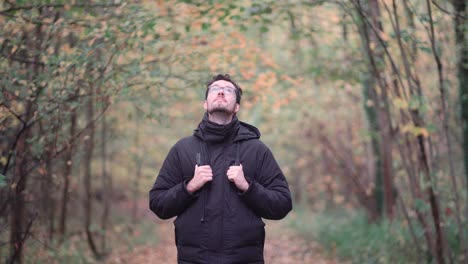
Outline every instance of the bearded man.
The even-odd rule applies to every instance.
[[[236,115],[240,108],[242,89],[228,74],[217,74],[207,85],[203,106],[206,112],[202,120],[191,136],[179,140],[169,152],[149,193],[149,207],[160,219],[168,219],[176,216],[174,223],[178,263],[219,263],[223,264],[246,263],[264,263],[265,225],[261,218],[277,220],[284,218],[293,208],[288,184],[272,153],[266,145],[259,140],[260,132],[255,126],[239,121]]]

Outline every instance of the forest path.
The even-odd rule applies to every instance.
[[[300,237],[297,232],[288,226],[285,221],[266,221],[266,238],[264,251],[265,263],[282,264],[304,264],[308,263],[319,264],[330,264],[343,263],[336,259],[331,259],[324,251],[318,243],[307,241]],[[127,250],[116,252],[108,259],[107,263],[117,264],[120,263],[137,264],[144,263],[177,263],[177,254],[174,239],[174,232],[172,220],[160,220],[151,212],[147,208],[147,201],[142,201],[139,205],[139,214],[141,221],[150,221],[154,223],[154,231],[159,240],[157,243],[139,246],[130,251]]]

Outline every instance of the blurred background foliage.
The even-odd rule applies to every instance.
[[[170,0],[166,1],[17,1],[0,4],[0,228],[0,258],[8,263],[45,261],[86,263],[106,260],[117,251],[158,242],[149,227],[155,222],[143,221],[140,208],[147,205],[147,194],[170,147],[179,139],[190,134],[202,118],[205,85],[214,73],[229,73],[244,89],[239,118],[260,128],[264,142],[272,149],[288,180],[294,197],[295,208],[285,221],[307,239],[319,241],[330,254],[355,263],[467,263],[468,126],[466,1],[367,0],[211,1]]]

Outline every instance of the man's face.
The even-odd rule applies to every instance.
[[[223,80],[218,80],[212,84],[209,88],[207,99],[204,103],[204,109],[210,114],[218,112],[227,113],[225,114],[233,115],[238,112],[240,106],[236,102],[236,89],[233,84],[227,81]]]

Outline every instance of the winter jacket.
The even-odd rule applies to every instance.
[[[218,125],[209,121],[206,115],[192,136],[184,138],[177,142],[169,152],[161,168],[158,176],[150,192],[150,208],[160,219],[167,219],[177,216],[174,222],[175,228],[175,239],[178,255],[178,263],[215,263],[228,264],[264,263],[263,253],[265,234],[263,219],[283,219],[292,208],[292,203],[287,181],[268,147],[259,140],[260,132],[254,126],[241,122],[235,117],[229,125]],[[213,172],[213,180],[207,183],[199,190],[192,195],[187,191],[186,186],[193,176],[195,165],[210,165]],[[227,178],[226,173],[230,166],[241,163],[243,167],[244,175],[249,183],[249,188],[243,193]]]

